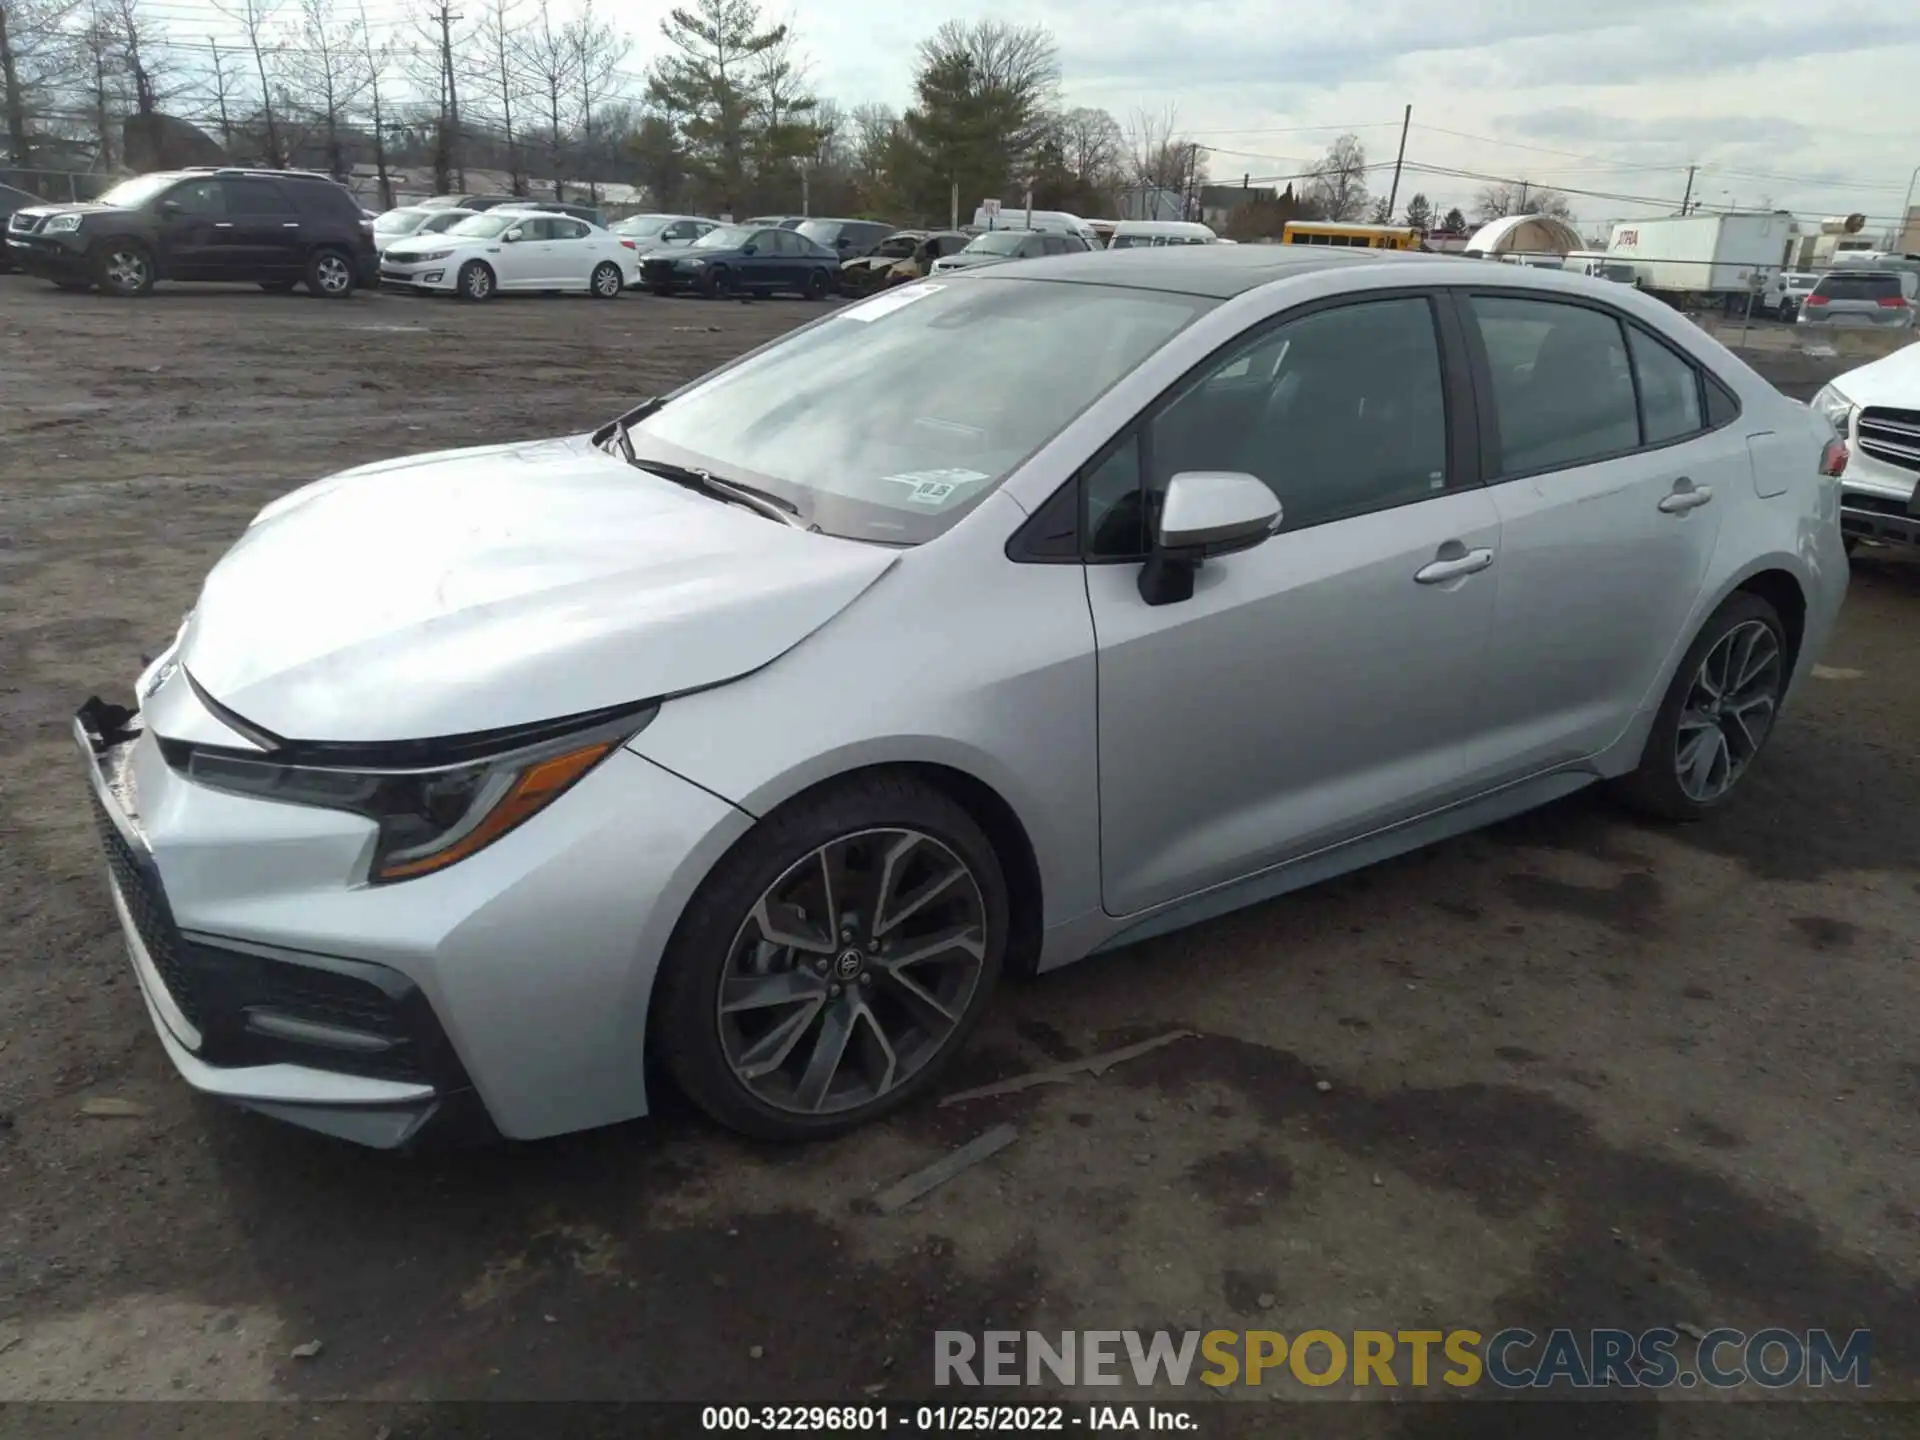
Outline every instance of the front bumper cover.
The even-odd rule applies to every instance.
[[[141,831],[128,754],[142,732],[138,713],[94,698],[76,714],[72,729],[87,763],[93,812],[108,864],[111,894],[140,989],[161,1042],[178,1072],[196,1090],[291,1122],[379,1148],[409,1147],[430,1133],[438,1140],[491,1138],[492,1126],[426,997],[407,977],[385,966],[183,931],[176,923],[156,864]]]

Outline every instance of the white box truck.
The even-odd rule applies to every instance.
[[[1641,287],[1680,307],[1714,305],[1737,310],[1751,293],[1760,293],[1777,272],[1788,266],[1797,231],[1793,217],[1787,211],[1673,216],[1615,223],[1607,250],[1609,259],[1632,265]]]

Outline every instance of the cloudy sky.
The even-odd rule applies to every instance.
[[[908,103],[916,44],[945,18],[986,16],[1047,26],[1059,41],[1066,103],[1102,106],[1127,125],[1137,111],[1175,109],[1182,128],[1209,146],[1216,181],[1298,173],[1344,128],[1359,134],[1372,161],[1392,161],[1403,105],[1414,107],[1406,157],[1413,167],[1400,186],[1470,210],[1485,175],[1565,188],[1581,219],[1592,222],[1667,212],[1685,191],[1688,164],[1700,165],[1694,194],[1708,206],[1782,206],[1809,218],[1858,210],[1891,227],[1920,156],[1920,7],[1911,0],[1601,0],[1317,0],[1304,4],[1227,0],[1053,0],[1019,6],[987,0],[765,0],[765,14],[790,18],[808,53],[818,91],[849,106],[868,100]],[[674,0],[595,0],[635,41],[626,69],[637,79],[663,47],[659,25]],[[172,28],[220,27],[215,0],[144,0]],[[368,0],[376,28],[403,38],[425,0]],[[464,7],[476,19],[484,0]]]
[[[1293,174],[1344,127],[1360,135],[1372,160],[1392,161],[1404,105],[1414,107],[1406,158],[1418,164],[1598,193],[1570,196],[1583,221],[1661,212],[1683,193],[1688,163],[1700,164],[1695,195],[1709,204],[1786,206],[1804,214],[1859,211],[1892,223],[1920,154],[1920,7],[1895,0],[1713,0],[1695,5],[1639,0],[1582,5],[1553,0],[1319,0],[1307,5],[1243,0],[1044,0],[1031,8],[962,3],[932,9],[877,0],[797,0],[790,13],[812,52],[824,94],[907,100],[911,52],[921,34],[946,13],[1042,20],[1058,38],[1068,101],[1107,107],[1125,124],[1136,109],[1176,106],[1181,125],[1210,147],[1215,179]],[[1467,208],[1482,181],[1410,171],[1400,185]]]

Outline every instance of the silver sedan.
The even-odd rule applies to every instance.
[[[1008,971],[1047,970],[1338,874],[1604,782],[1658,817],[1700,819],[1730,803],[1823,647],[1848,581],[1836,503],[1845,441],[1664,305],[1599,280],[1456,259],[1272,247],[1196,247],[1011,263],[845,307],[587,435],[399,459],[330,476],[268,505],[209,575],[193,611],[123,705],[94,699],[75,718],[124,933],[161,1044],[189,1084],[242,1105],[372,1145],[399,1146],[445,1125],[528,1139],[645,1114],[652,1059],[718,1121],[759,1136],[818,1137],[870,1120],[929,1090]]]

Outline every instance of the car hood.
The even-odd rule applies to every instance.
[[[82,216],[109,214],[123,214],[128,213],[123,207],[106,205],[95,202],[72,202],[68,203],[40,203],[22,207],[16,212],[37,217],[48,217],[65,214],[78,214]]]
[[[289,739],[370,742],[444,737],[548,719],[719,684],[770,663],[840,612],[894,564],[898,551],[798,530],[639,471],[578,438],[444,452],[356,468],[306,486],[269,505],[210,573],[181,637],[178,658],[202,690],[254,725]]]
[[[1883,358],[1837,377],[1832,383],[1835,388],[1858,405],[1886,405],[1920,410],[1920,342],[1911,343]]]

